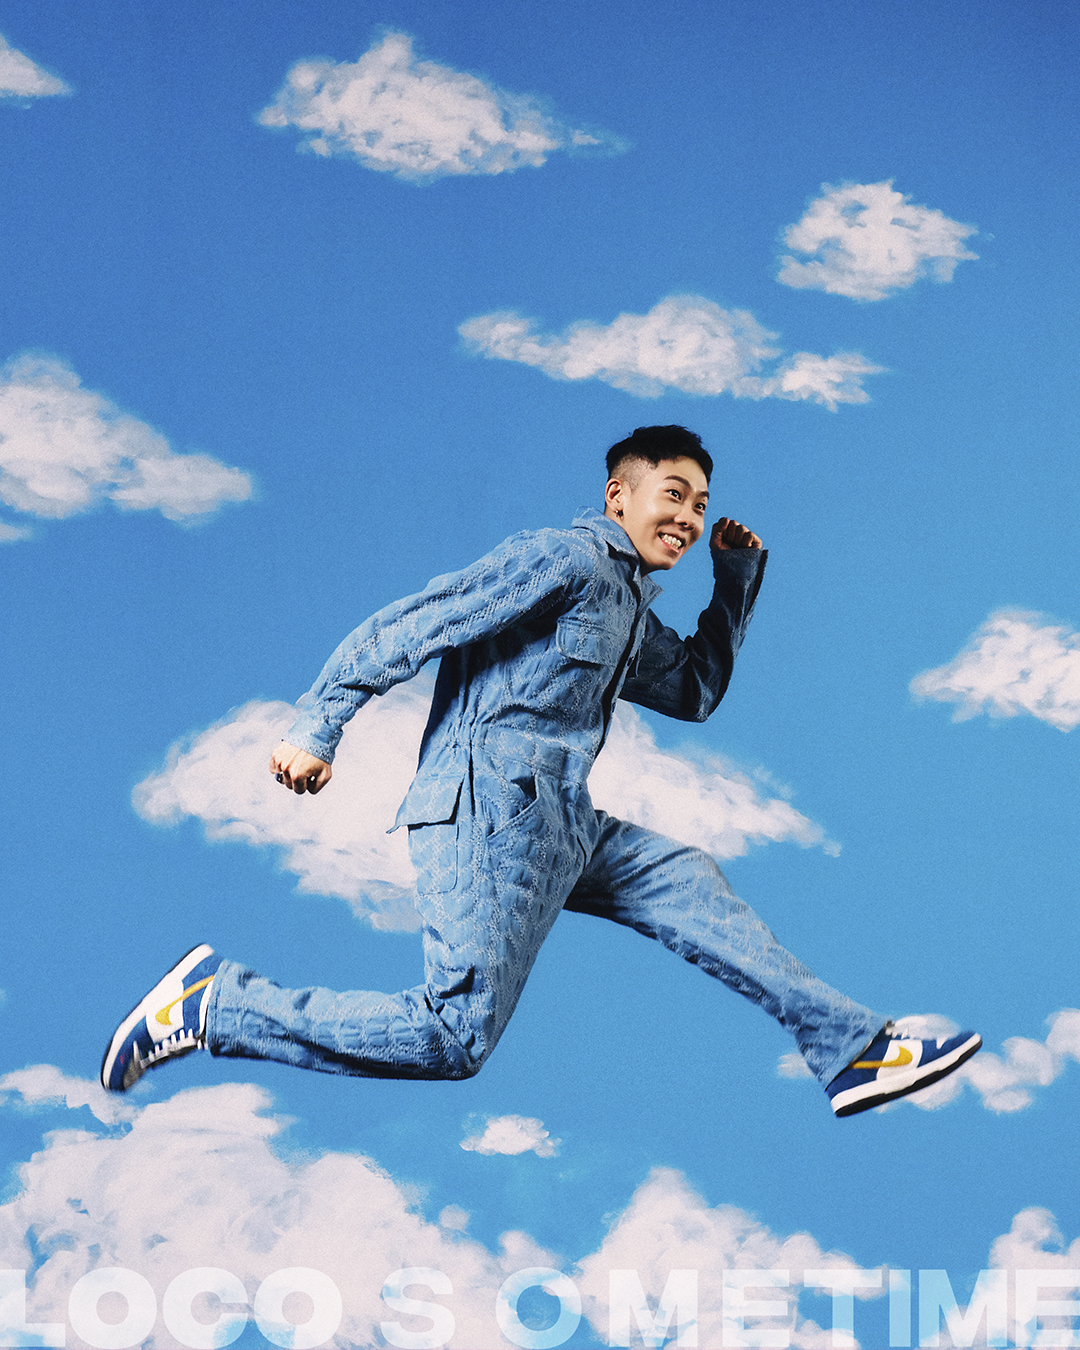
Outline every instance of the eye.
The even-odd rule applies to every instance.
[[[704,515],[707,508],[705,502],[700,502],[696,504],[695,509],[699,514]]]
[[[681,500],[682,498],[681,492],[676,488],[672,487],[667,490],[676,500]]]

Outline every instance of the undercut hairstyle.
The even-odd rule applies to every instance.
[[[686,457],[695,461],[701,467],[708,483],[713,470],[713,460],[704,448],[698,435],[679,425],[638,427],[630,436],[612,446],[607,452],[606,463],[608,478],[619,477],[624,465],[634,462],[655,468],[663,461]],[[630,475],[632,488],[641,472]]]

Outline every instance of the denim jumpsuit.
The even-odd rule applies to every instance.
[[[433,579],[423,592],[390,605],[362,624],[332,654],[285,740],[330,763],[344,724],[370,698],[415,675],[429,659],[442,658],[417,770],[394,827],[407,826],[423,929],[425,982],[398,994],[285,989],[233,961],[221,963],[208,1009],[207,1043],[214,1054],[270,1059],[324,1071],[371,1077],[462,1079],[477,1073],[507,1025],[543,940],[563,908],[609,918],[653,938],[758,1004],[790,1030],[814,1074],[827,1084],[880,1030],[885,1019],[829,988],[779,945],[761,920],[735,896],[711,856],[594,809],[585,784],[620,697],[684,721],[704,721],[723,697],[752,611],[767,556],[760,550],[711,550],[716,585],[695,635],[683,640],[650,612],[659,590],[620,524],[590,509],[568,529],[518,533],[467,569]]]

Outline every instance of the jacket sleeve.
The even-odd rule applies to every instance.
[[[710,716],[726,692],[737,655],[751,617],[767,559],[767,550],[753,549],[712,550],[714,589],[709,606],[700,614],[698,632],[684,639],[650,613],[642,642],[619,697],[683,721],[704,721]]]
[[[434,578],[422,592],[392,603],[361,624],[334,651],[311,690],[298,701],[300,713],[284,740],[327,762],[331,763],[345,723],[373,696],[415,676],[428,660],[498,633],[529,614],[542,613],[573,587],[581,562],[562,530],[517,534],[466,569]]]

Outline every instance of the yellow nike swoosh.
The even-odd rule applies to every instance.
[[[873,1061],[857,1061],[851,1066],[858,1069],[876,1069],[890,1067],[900,1067],[911,1063],[913,1059],[912,1053],[901,1045],[897,1050],[897,1057],[891,1060]]]
[[[210,976],[192,985],[177,999],[167,1005],[155,1014],[155,1020],[162,1025],[170,1026],[170,1015],[172,1008],[194,993],[203,989],[212,982],[214,976]]]

